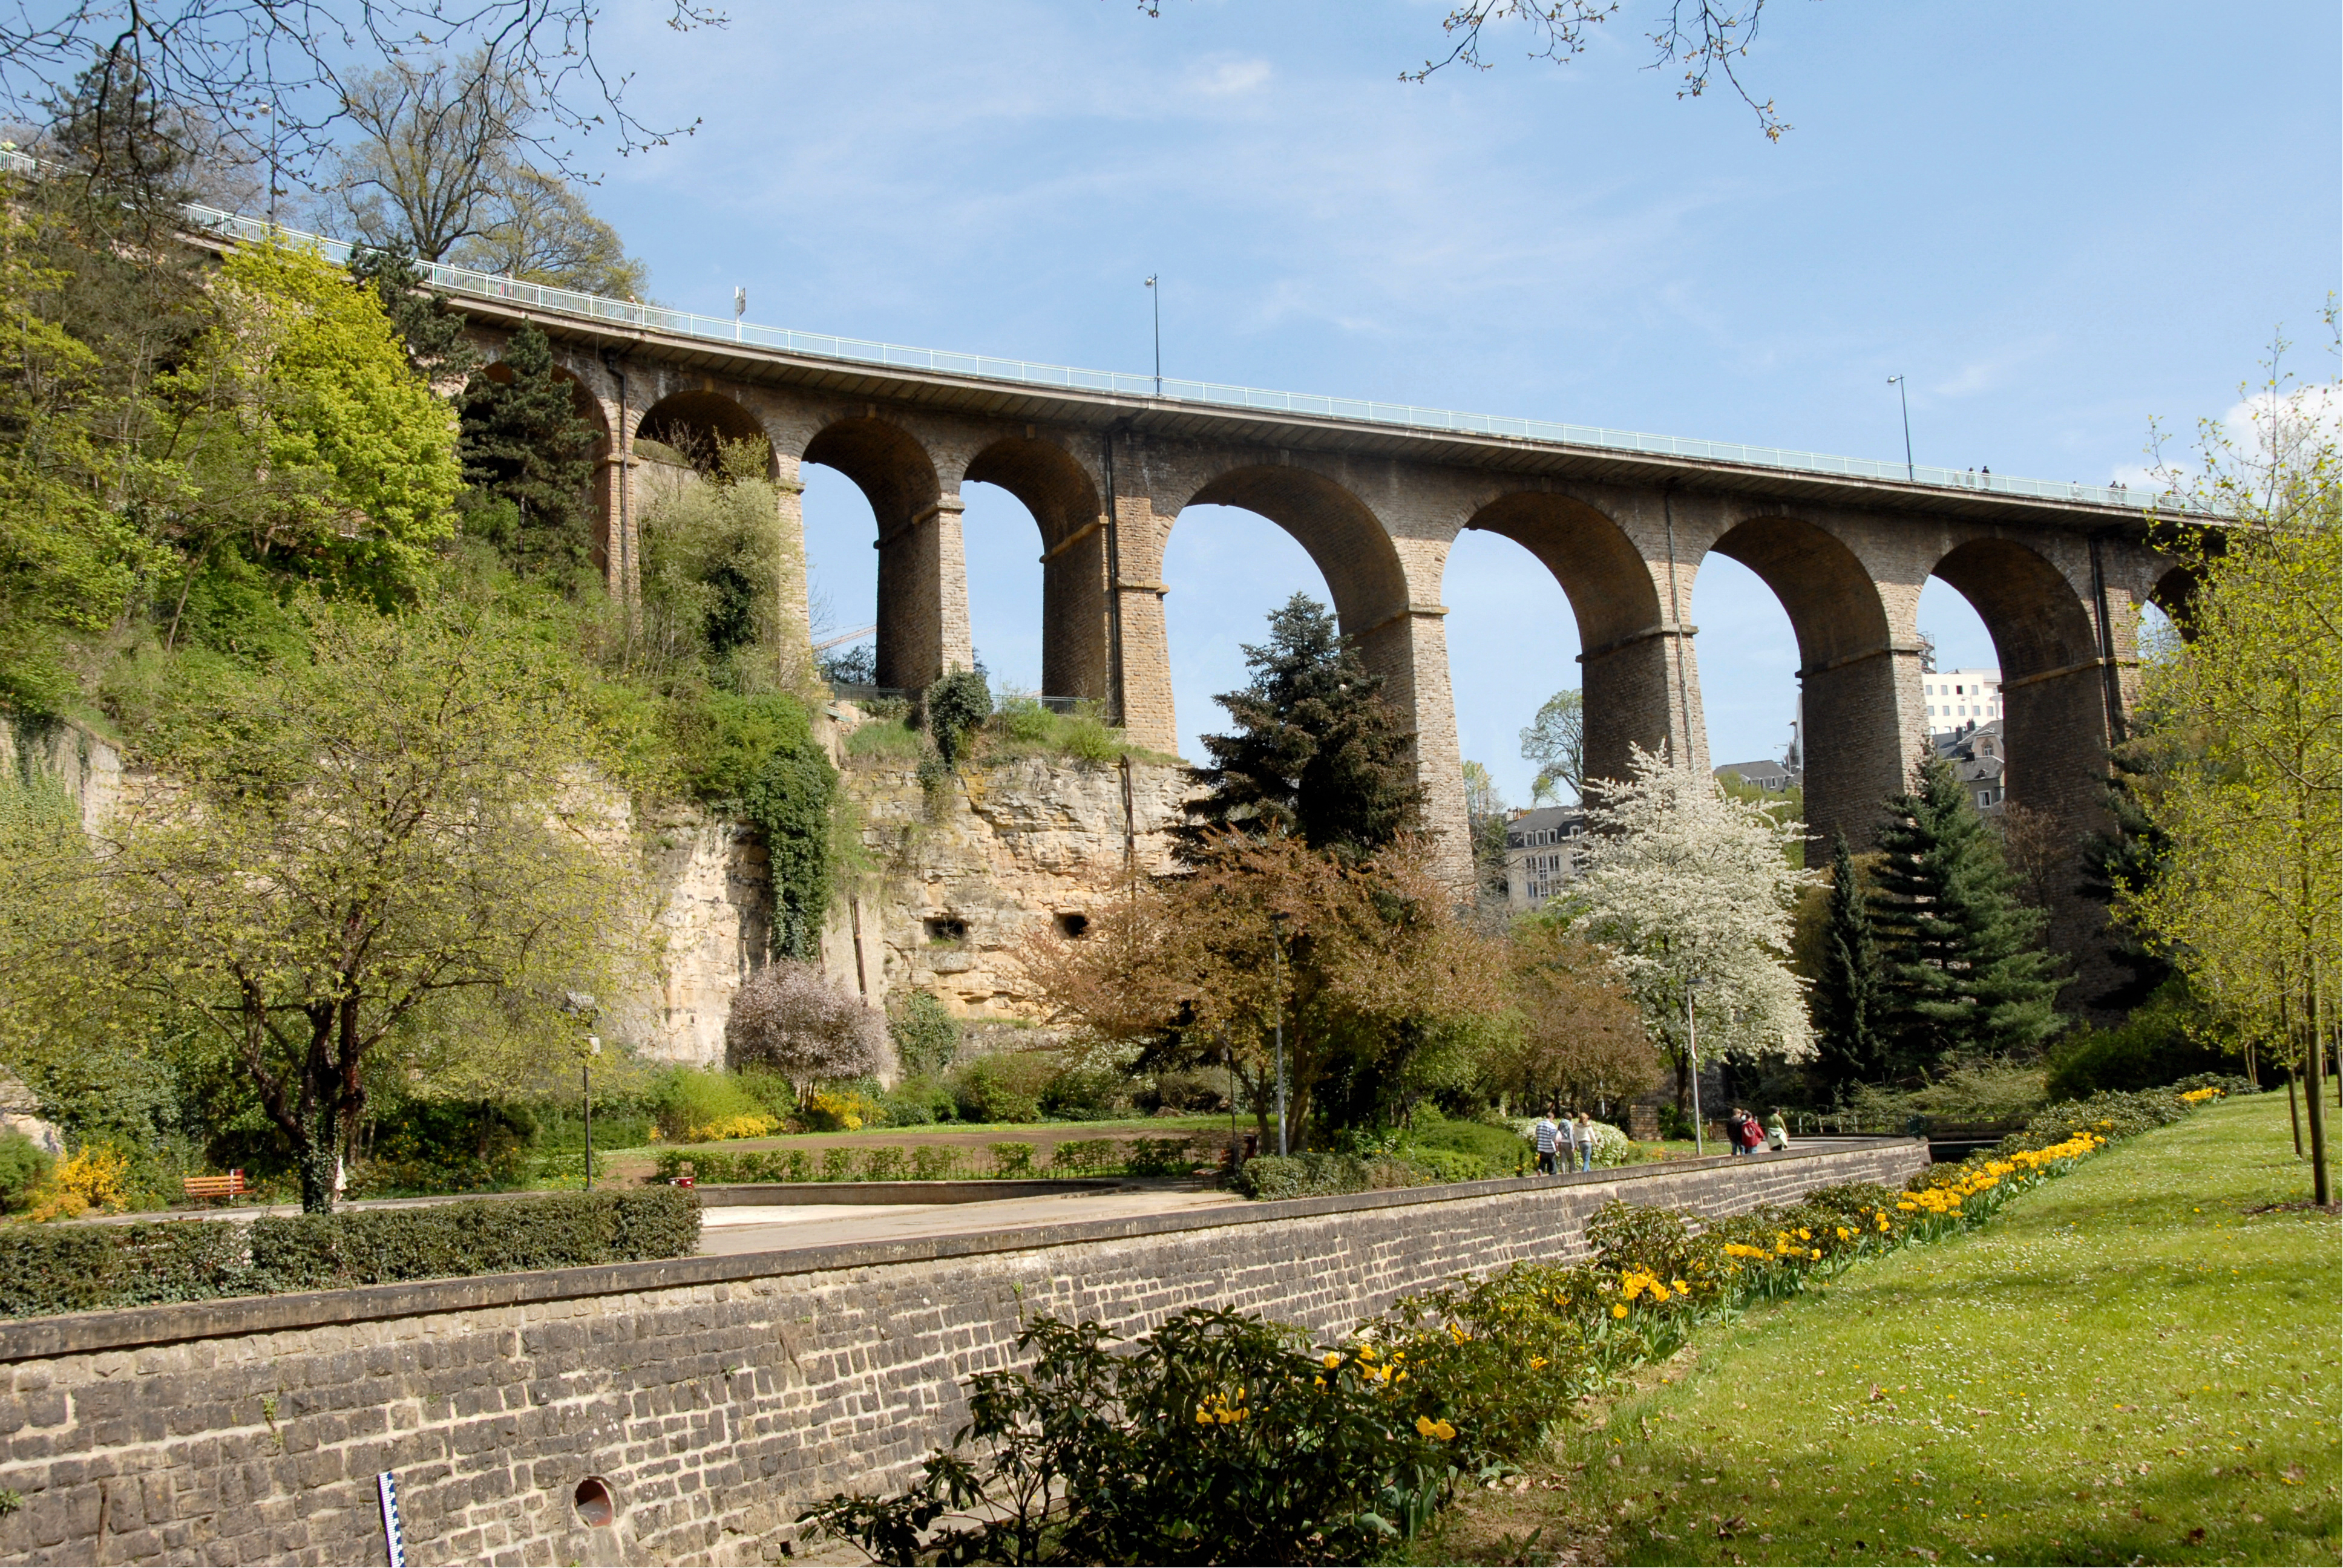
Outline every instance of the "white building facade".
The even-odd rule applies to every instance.
[[[1931,736],[1948,734],[1997,721],[2003,718],[2001,678],[1997,668],[1973,668],[1924,673],[1922,678]]]

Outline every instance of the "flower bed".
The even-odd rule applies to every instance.
[[[1678,1212],[1610,1203],[1587,1223],[1590,1261],[1573,1266],[1519,1264],[1406,1299],[1342,1342],[1312,1348],[1303,1331],[1228,1312],[1190,1311],[1117,1352],[1099,1326],[1040,1318],[1019,1343],[1038,1352],[1033,1371],[981,1374],[970,1390],[971,1427],[911,1487],[891,1498],[838,1495],[801,1517],[821,1533],[855,1540],[878,1561],[1360,1561],[1417,1532],[1461,1484],[1495,1479],[1531,1456],[1579,1401],[1632,1367],[1671,1355],[1695,1332],[1751,1304],[1786,1296],[1874,1256],[1986,1223],[2015,1195],[2063,1174],[2113,1140],[2185,1115],[2199,1102],[2171,1093],[2104,1098],[2039,1117],[2006,1149],[1918,1174],[1903,1192],[1867,1183],[1819,1189],[1795,1204],[1696,1226]]]

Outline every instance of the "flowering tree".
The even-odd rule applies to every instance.
[[[804,1099],[818,1082],[860,1077],[880,1070],[889,1035],[886,1016],[804,962],[779,959],[757,970],[735,996],[726,1023],[727,1065],[735,1070],[761,1070],[776,1071],[789,1079]]]
[[[1804,838],[1805,826],[1771,807],[1727,797],[1712,778],[1634,747],[1628,780],[1589,786],[1587,864],[1563,911],[1579,933],[1608,949],[1649,1030],[1676,1066],[1678,1105],[1683,1105],[1690,1071],[1687,1006],[1695,1006],[1700,1040],[1711,1050],[1772,1051],[1797,1060],[1812,1053],[1812,1036],[1801,982],[1787,966],[1798,891],[1819,879],[1787,863],[1785,847]]]

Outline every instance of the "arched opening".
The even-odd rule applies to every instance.
[[[1486,643],[1500,659],[1510,643],[1517,680],[1539,690],[1515,733],[1548,698],[1571,686],[1581,689],[1585,727],[1585,775],[1592,779],[1625,777],[1631,744],[1659,752],[1680,727],[1670,716],[1690,686],[1672,678],[1671,643],[1658,589],[1639,551],[1609,517],[1568,497],[1523,492],[1481,508],[1465,528],[1510,539],[1547,568],[1513,589],[1534,594],[1546,609],[1545,625],[1487,624],[1480,600],[1453,619],[1452,658]],[[1451,553],[1443,595],[1462,613],[1464,598],[1445,584],[1458,582],[1459,562],[1487,561],[1493,572],[1519,565],[1510,550],[1491,552],[1462,536]],[[1464,724],[1467,683],[1462,671],[1454,671],[1460,728]],[[1487,679],[1475,651],[1474,689]],[[1510,705],[1516,709],[1529,693],[1523,690]],[[1558,585],[1561,603],[1547,590]],[[1567,608],[1567,621],[1553,611]]]
[[[816,435],[800,456],[800,463],[833,468],[852,482],[870,511],[869,542],[876,544],[879,560],[871,623],[876,625],[875,679],[883,688],[922,689],[953,663],[965,668],[971,662],[958,503],[945,506],[934,464],[920,442],[899,426],[872,417],[834,422]],[[835,493],[803,474],[809,550],[818,537],[826,558],[834,556],[835,516],[817,522],[815,514]],[[844,602],[853,573],[842,564],[831,569],[828,590]]]
[[[1305,468],[1262,464],[1219,474],[1186,499],[1165,548],[1166,621],[1182,628],[1175,689],[1183,753],[1201,759],[1192,738],[1217,727],[1222,713],[1209,698],[1244,683],[1242,646],[1265,637],[1264,617],[1299,590],[1332,603],[1342,634],[1355,640],[1366,667],[1384,677],[1384,694],[1411,729],[1418,729],[1415,638],[1438,635],[1436,616],[1428,634],[1412,625],[1403,572],[1389,536],[1363,502],[1332,479]],[[1211,561],[1212,604],[1190,603],[1172,592],[1172,561],[1196,562],[1200,554]],[[1300,560],[1249,522],[1215,515],[1232,510],[1271,521],[1300,549]]]
[[[1044,697],[1107,702],[1112,694],[1111,642],[1104,510],[1092,478],[1063,447],[1040,439],[1014,438],[998,441],[977,455],[965,472],[965,527],[975,644],[1010,685],[1032,688]],[[1020,526],[1019,510],[1034,534]]]
[[[1818,863],[1837,833],[1862,846],[1875,835],[1885,800],[1903,787],[1911,760],[1898,718],[1897,658],[1884,603],[1868,570],[1845,544],[1812,522],[1770,515],[1740,522],[1715,543],[1711,552],[1739,563],[1770,589],[1795,639],[1797,691],[1773,720],[1780,735],[1794,722],[1810,863]],[[1745,680],[1758,670],[1747,648],[1735,645],[1727,657],[1704,626],[1705,666],[1712,670],[1737,672]],[[1740,701],[1735,678],[1710,681],[1727,700]],[[1762,626],[1765,619],[1744,593],[1744,616]],[[1755,739],[1735,729],[1731,744]]]
[[[1250,678],[1242,647],[1265,641],[1267,617],[1298,591],[1326,603],[1332,597],[1322,575],[1302,545],[1257,514],[1233,506],[1192,505],[1182,510],[1164,548],[1161,573],[1166,641],[1178,651],[1171,674],[1180,755],[1200,765],[1209,759],[1200,737],[1226,729],[1229,717],[1213,698],[1245,686]]]
[[[1961,545],[1936,563],[1933,576],[1960,595],[1973,609],[1991,641],[1997,686],[1986,695],[2002,724],[2005,799],[2056,819],[2069,838],[2078,835],[2098,818],[2105,775],[2107,684],[2093,619],[2080,593],[2047,559],[2016,540],[1987,538]],[[1952,707],[1976,706],[1970,693],[1951,694]],[[1935,691],[1923,694],[1941,709],[1948,694]],[[1956,712],[1949,716],[1957,723],[1978,717]],[[1942,687],[1943,677],[1931,677],[1929,685]],[[1931,715],[1932,727],[1948,716]]]
[[[717,443],[762,439],[765,433],[755,417],[733,399],[715,392],[696,390],[670,394],[648,408],[637,423],[633,444],[636,461],[691,469],[709,470],[718,461]]]
[[[2142,632],[2143,645],[2152,624],[2160,623],[2164,636],[2189,636],[2191,611],[2201,583],[2197,575],[2186,566],[2175,566],[2157,580],[2142,607]]]

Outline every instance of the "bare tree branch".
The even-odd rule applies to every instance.
[[[171,111],[156,123],[165,140],[191,137],[200,126],[248,165],[265,163],[304,184],[334,144],[337,126],[351,116],[362,78],[418,53],[464,59],[482,79],[515,82],[546,116],[547,129],[533,141],[541,162],[574,175],[575,142],[598,132],[610,135],[620,156],[663,144],[698,126],[651,126],[627,110],[621,101],[630,75],[609,73],[595,48],[601,0],[12,0],[0,5],[0,110],[34,121],[85,82],[96,116],[130,112],[139,92]],[[680,31],[726,25],[726,16],[702,0],[669,0],[668,25]],[[185,158],[203,150],[185,144],[176,149]]]

